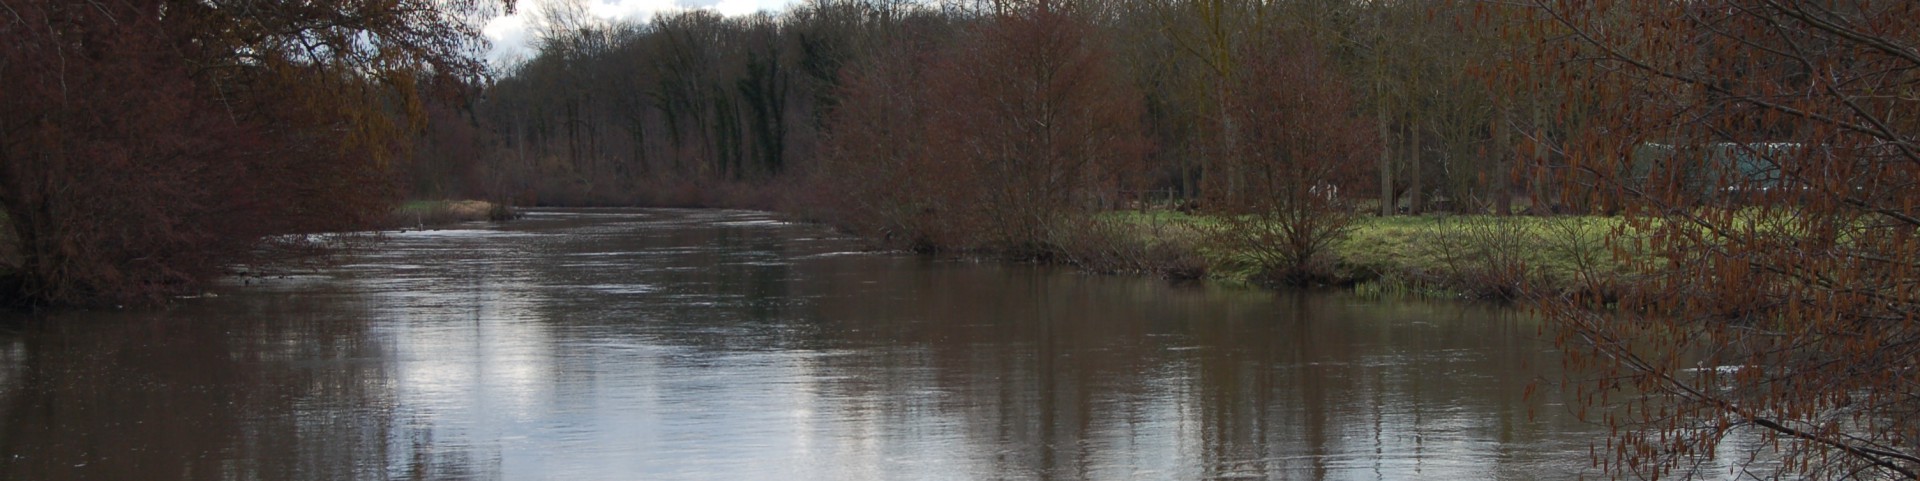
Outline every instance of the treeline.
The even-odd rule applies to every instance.
[[[1547,157],[1525,149],[1523,139],[1554,135],[1543,114],[1547,104],[1505,89],[1497,96],[1483,74],[1511,47],[1494,29],[1470,28],[1481,8],[1437,0],[1272,2],[1193,0],[1020,1],[930,4],[873,0],[822,0],[805,3],[777,16],[724,17],[704,10],[666,14],[644,23],[604,23],[561,5],[542,14],[536,54],[511,68],[470,105],[469,122],[445,129],[477,129],[478,135],[461,135],[460,153],[421,156],[420,172],[460,172],[457,182],[429,174],[417,189],[506,197],[533,204],[694,204],[727,202],[715,193],[740,193],[742,181],[790,194],[809,188],[858,189],[843,182],[870,176],[869,186],[906,186],[916,179],[952,187],[959,178],[911,161],[951,164],[904,148],[941,155],[1000,148],[1006,155],[1039,153],[1012,139],[1025,114],[1099,126],[1107,137],[1075,139],[1093,144],[1064,163],[1103,163],[1103,173],[1083,173],[1102,193],[1067,193],[1048,185],[1042,189],[1110,207],[1133,202],[1196,202],[1233,192],[1250,172],[1236,165],[1251,143],[1283,140],[1262,130],[1272,127],[1270,98],[1310,92],[1314,110],[1299,128],[1337,127],[1355,146],[1288,152],[1342,168],[1317,182],[1339,187],[1346,199],[1386,197],[1379,212],[1509,210],[1514,196],[1538,195],[1545,186],[1511,174]],[[1101,110],[1098,118],[1066,114],[1019,95],[1050,95]],[[878,154],[898,159],[872,168],[912,170],[905,174],[839,171],[852,156],[872,160]],[[967,135],[1011,142],[1006,145],[945,145],[922,134]],[[1311,83],[1299,84],[1274,69],[1303,66]],[[1059,129],[1033,135],[1087,135],[1040,119],[1026,119]],[[992,104],[1046,111],[993,111]],[[885,145],[892,151],[853,152]],[[1015,180],[996,173],[995,184]]]

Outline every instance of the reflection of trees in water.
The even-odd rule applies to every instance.
[[[888,407],[915,409],[921,417],[955,415],[967,458],[973,460],[974,472],[1021,476],[1050,475],[1092,478],[1097,454],[1112,451],[1101,444],[1125,441],[1100,437],[1112,415],[1139,411],[1151,383],[1154,353],[1142,350],[1143,324],[1112,320],[1131,316],[1110,298],[1111,289],[1090,289],[1069,277],[1042,275],[1037,270],[952,264],[900,269],[883,265],[924,260],[875,258],[867,276],[829,274],[816,307],[820,321],[852,345],[903,345],[879,359],[854,357],[828,358],[829,369],[879,381],[852,384],[848,396],[926,400],[925,405]],[[929,400],[917,392],[940,392]],[[928,424],[923,420],[901,425]]]
[[[383,477],[390,453],[382,451],[392,425],[383,407],[393,404],[379,363],[358,361],[381,356],[381,347],[369,342],[355,313],[323,298],[297,297],[244,305],[245,309],[234,315],[198,316],[187,305],[167,314],[71,313],[48,319],[45,326],[14,335],[5,360],[12,371],[0,393],[0,479],[366,479]]]
[[[1583,431],[1565,422],[1531,422],[1528,411],[1544,409],[1555,395],[1544,393],[1531,400],[1522,399],[1527,382],[1555,365],[1531,327],[1493,311],[1414,303],[1357,305],[1345,296],[1279,295],[1268,312],[1242,317],[1223,317],[1194,324],[1195,332],[1218,351],[1194,357],[1201,441],[1207,476],[1342,478],[1369,472],[1365,477],[1458,477],[1464,479],[1527,479],[1577,468],[1578,459],[1566,459],[1578,446],[1528,447]],[[1561,419],[1556,412],[1543,412],[1547,420]]]
[[[877,362],[859,358],[830,358],[831,369],[888,381],[858,384],[875,392],[848,392],[848,396],[914,397],[907,389],[949,392],[936,407],[938,413],[963,417],[968,455],[984,470],[1006,474],[1103,478],[1133,475],[1127,469],[1180,465],[1179,477],[1329,477],[1336,470],[1373,470],[1383,475],[1454,474],[1476,477],[1526,477],[1539,466],[1505,466],[1501,463],[1540,463],[1566,471],[1564,452],[1579,447],[1540,448],[1535,457],[1508,447],[1579,428],[1529,421],[1528,412],[1545,408],[1549,394],[1523,401],[1524,387],[1551,359],[1528,325],[1478,310],[1420,304],[1355,306],[1346,296],[1269,294],[1198,289],[1170,290],[1149,280],[1095,279],[1036,268],[935,267],[930,269],[867,269],[883,278],[829,284],[817,305],[819,318],[856,343],[885,344],[896,341],[920,348]],[[924,366],[935,372],[925,380],[900,375]],[[1137,286],[1139,296],[1116,291],[1115,283]]]
[[[625,274],[665,288],[664,296],[696,302],[636,303],[623,315],[653,341],[717,352],[733,348],[810,350],[827,353],[798,364],[823,392],[806,402],[841,425],[829,440],[865,446],[836,454],[937,458],[926,462],[963,462],[974,475],[1113,478],[1139,475],[1134,470],[1179,467],[1170,477],[1341,477],[1335,472],[1374,471],[1382,475],[1529,478],[1545,465],[1556,473],[1570,469],[1565,453],[1585,450],[1563,442],[1578,426],[1529,420],[1529,410],[1559,421],[1551,393],[1523,401],[1522,394],[1539,369],[1557,366],[1529,323],[1495,318],[1494,311],[1417,303],[1355,305],[1348,296],[1286,295],[1227,289],[1173,289],[1149,279],[1093,278],[1057,270],[895,256],[843,257],[834,260],[754,263],[755,259],[787,260],[819,246],[795,246],[791,231],[751,229],[668,229],[646,244],[703,247]],[[570,307],[554,302],[548,316],[567,317]],[[1556,439],[1561,445],[1525,446]]]
[[[1357,306],[1348,297],[1169,287],[1156,280],[1088,276],[1048,269],[895,256],[797,257],[845,248],[844,243],[796,241],[794,228],[614,228],[582,222],[576,230],[501,247],[496,240],[429,248],[372,262],[435,265],[426,272],[380,270],[353,294],[301,288],[296,295],[234,296],[213,304],[238,311],[195,312],[191,303],[155,322],[66,320],[0,342],[0,479],[57,479],[92,467],[100,478],[381,478],[460,479],[514,477],[501,471],[618,463],[609,454],[744,473],[787,462],[794,473],[1040,478],[1354,477],[1406,477],[1524,478],[1585,445],[1524,447],[1579,428],[1528,420],[1529,409],[1553,418],[1552,395],[1522,401],[1523,384],[1554,359],[1527,323],[1491,321],[1486,312],[1413,303]],[[537,420],[528,445],[501,441]],[[697,459],[647,457],[662,447]],[[622,294],[584,286],[645,286]],[[751,455],[786,457],[749,467]],[[689,413],[714,417],[676,423]]]

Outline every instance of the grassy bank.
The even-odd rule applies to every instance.
[[[403,203],[390,214],[386,227],[395,229],[424,228],[473,221],[504,221],[517,217],[517,212],[508,205],[476,200],[416,200]]]
[[[1614,260],[1605,241],[1621,227],[1617,219],[1591,216],[1534,217],[1530,216],[1430,215],[1381,217],[1359,216],[1346,236],[1333,244],[1322,261],[1315,283],[1351,287],[1364,294],[1408,294],[1424,296],[1499,298],[1590,292],[1606,295],[1627,275],[1628,269]],[[1261,266],[1247,253],[1223,249],[1207,241],[1208,233],[1221,228],[1220,223],[1206,217],[1167,211],[1106,213],[1102,220],[1129,227],[1134,243],[1188,249],[1208,278],[1227,282],[1256,284],[1266,282],[1268,266]]]

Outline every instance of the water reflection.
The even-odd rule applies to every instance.
[[[1528,321],[1490,310],[1443,304],[1363,302],[1333,294],[1282,294],[1168,284],[1148,279],[1086,276],[1060,270],[868,253],[815,227],[782,224],[747,211],[546,211],[509,226],[397,235],[383,248],[319,273],[223,287],[218,298],[192,301],[159,313],[67,313],[0,337],[0,479],[1249,479],[1566,478],[1585,472],[1591,428],[1572,422],[1551,393],[1523,400],[1521,387],[1558,364]]]

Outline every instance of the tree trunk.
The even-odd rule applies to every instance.
[[[1509,216],[1512,212],[1512,195],[1509,179],[1511,175],[1512,165],[1511,161],[1514,155],[1507,106],[1503,104],[1496,107],[1493,126],[1495,143],[1492,153],[1494,157],[1494,165],[1491,171],[1491,186],[1496,199],[1495,212],[1498,216]]]
[[[1533,155],[1533,167],[1530,172],[1532,182],[1530,193],[1534,205],[1533,210],[1544,215],[1552,214],[1556,211],[1553,207],[1557,197],[1552,191],[1552,186],[1549,180],[1550,174],[1550,156],[1548,132],[1546,127],[1545,108],[1543,102],[1536,102],[1532,112],[1535,132]]]
[[[1421,130],[1418,122],[1409,122],[1408,131],[1409,141],[1406,146],[1409,165],[1408,173],[1410,186],[1408,213],[1416,215],[1423,211],[1423,150],[1421,144]]]
[[[1378,168],[1379,194],[1379,215],[1388,216],[1395,214],[1396,204],[1394,197],[1392,167],[1391,168],[1393,137],[1389,125],[1389,112],[1381,96],[1382,105],[1377,110],[1377,125],[1381,140],[1381,149]]]
[[[1218,75],[1217,93],[1219,97],[1217,102],[1222,120],[1221,139],[1221,152],[1213,163],[1225,166],[1238,164],[1238,160],[1232,157],[1239,155],[1237,134],[1234,116],[1229,101],[1230,92],[1226,73]],[[1218,169],[1213,175],[1224,176],[1226,181],[1224,197],[1219,197],[1232,205],[1240,202],[1242,175],[1234,169]],[[1202,177],[1206,177],[1207,173],[1203,172]]]

